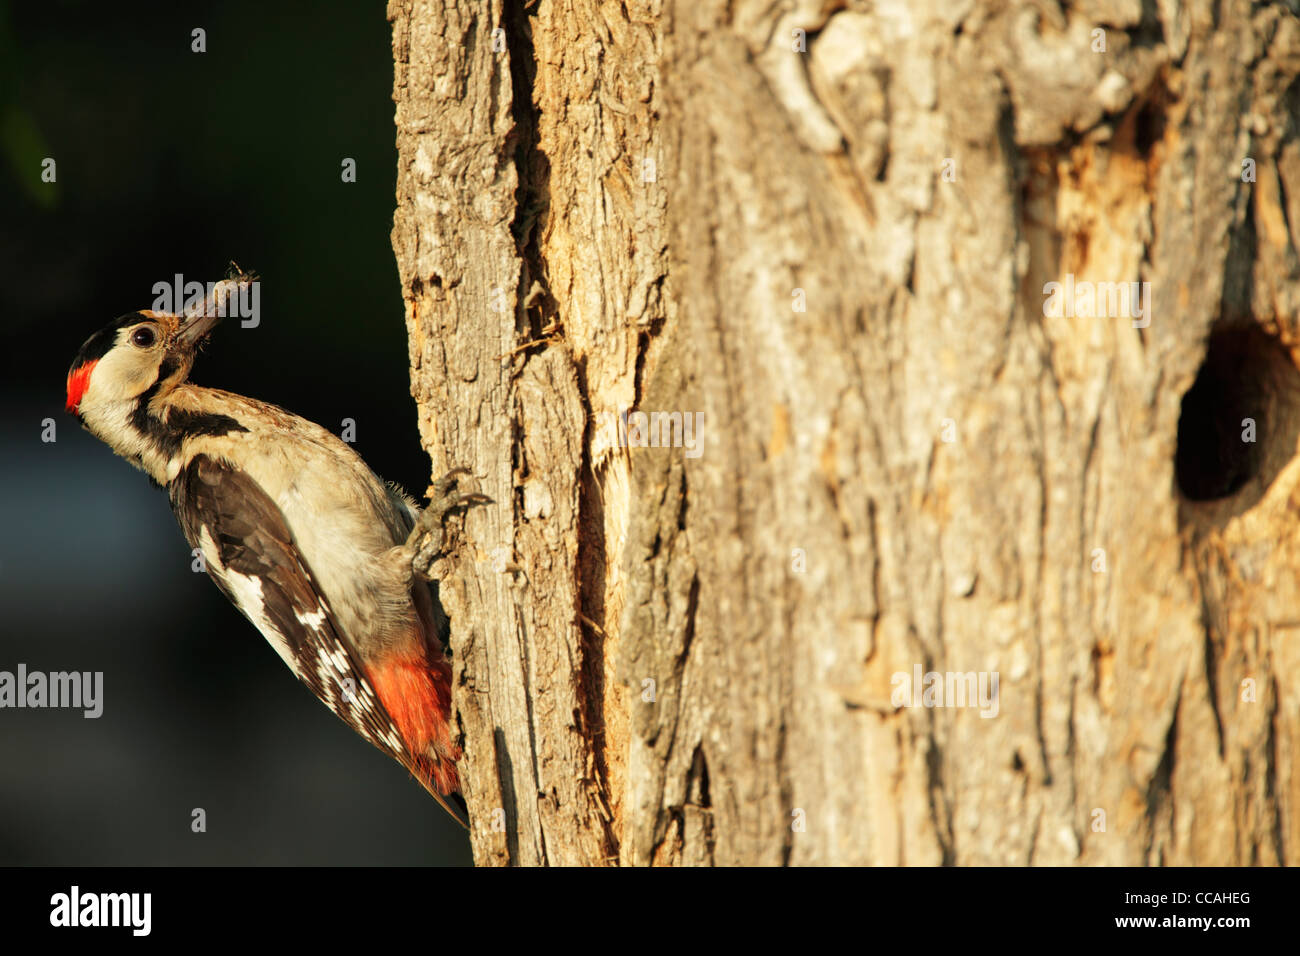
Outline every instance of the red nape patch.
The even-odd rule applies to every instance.
[[[89,386],[90,375],[98,361],[97,359],[85,363],[70,372],[67,379],[67,403],[66,408],[68,412],[76,413],[83,397]]]
[[[450,694],[451,668],[445,659],[440,658],[431,662],[424,657],[403,657],[394,655],[371,668],[369,675],[378,697],[423,771],[432,775],[442,793],[447,793],[459,788],[453,764],[461,755],[452,740],[450,721]],[[438,759],[438,766],[426,766],[430,750]]]

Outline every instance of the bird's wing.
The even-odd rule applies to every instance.
[[[223,592],[258,629],[303,683],[357,732],[416,773],[416,761],[374,689],[298,547],[279,507],[250,476],[212,456],[197,454],[168,486],[172,505],[188,541],[202,552],[209,574]],[[452,816],[460,817],[428,781],[420,780]]]

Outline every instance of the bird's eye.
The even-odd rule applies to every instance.
[[[142,348],[150,348],[155,344],[157,337],[154,329],[148,326],[143,326],[134,330],[131,334],[130,339],[133,345]]]

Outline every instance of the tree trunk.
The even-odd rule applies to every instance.
[[[1300,509],[1299,247],[1300,243],[1300,23],[1291,9],[1241,0],[1025,2],[835,2],[392,0],[399,165],[394,243],[407,309],[413,391],[434,473],[468,466],[495,504],[470,510],[443,568],[475,859],[481,864],[1229,864],[1294,862],[1300,855],[1300,535],[1288,533]]]

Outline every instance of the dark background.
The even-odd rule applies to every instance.
[[[67,366],[85,338],[120,314],[152,305],[156,281],[221,279],[231,260],[262,277],[260,327],[221,326],[197,364],[193,380],[274,402],[339,432],[344,418],[356,419],[356,447],[377,473],[420,495],[429,478],[410,396],[403,309],[390,239],[395,177],[391,45],[382,3],[201,3],[164,5],[0,1],[0,628],[0,670],[103,671],[104,713],[97,721],[72,710],[0,710],[0,864],[405,864],[470,862],[468,840],[404,769],[353,733],[298,683],[263,639],[199,572],[162,493],[63,412]],[[191,833],[191,811],[201,806],[207,813],[207,833]],[[357,160],[357,182],[340,181],[344,157]],[[40,181],[45,156],[57,162],[57,183]],[[206,53],[190,52],[195,27],[206,29]],[[42,442],[43,420],[56,422],[56,441]]]

